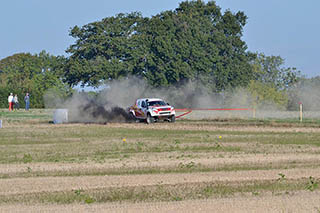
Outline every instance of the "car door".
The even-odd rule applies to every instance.
[[[144,118],[144,114],[142,108],[142,100],[137,100],[135,110],[134,110],[136,117],[142,119],[140,118]]]
[[[141,105],[141,110],[143,118],[146,118],[147,116],[147,104],[145,100],[142,100]]]

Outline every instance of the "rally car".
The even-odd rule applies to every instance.
[[[170,106],[169,104],[158,98],[143,98],[141,99],[137,99],[134,105],[129,108],[129,113],[137,120],[142,120],[149,124],[161,120],[166,120],[171,122],[175,122],[175,112],[174,107]]]

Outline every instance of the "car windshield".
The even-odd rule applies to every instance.
[[[148,106],[166,106],[167,104],[163,101],[150,101],[149,103],[148,101]]]

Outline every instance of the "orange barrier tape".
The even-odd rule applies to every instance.
[[[176,116],[176,118],[179,118],[192,112],[193,111],[189,111],[180,115]]]
[[[198,110],[200,111],[203,110],[201,111],[209,110],[207,111],[219,110],[223,111],[224,110],[252,110],[252,108],[183,108],[181,109],[174,109],[177,111],[194,111]]]
[[[179,118],[188,114],[192,112],[193,111],[216,111],[214,110],[219,111],[225,111],[238,110],[243,111],[254,110],[251,108],[185,108],[181,109],[175,109],[175,111],[182,112],[186,112],[180,115],[176,116],[176,118]]]

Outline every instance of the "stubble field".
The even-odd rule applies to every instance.
[[[267,120],[219,119],[194,121],[180,120],[175,123],[158,123],[151,125],[140,123],[109,123],[105,125],[95,124],[51,124],[51,111],[43,110],[22,111],[10,113],[3,110],[0,113],[3,124],[0,130],[0,211],[7,212],[67,212],[199,212],[320,212],[320,191],[318,185],[320,181],[320,120],[310,120],[303,123],[281,120]]]

